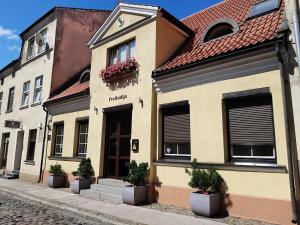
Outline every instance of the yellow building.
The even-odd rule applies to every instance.
[[[47,154],[45,169],[46,175],[51,164],[60,163],[70,179],[72,171],[76,170],[81,157],[91,158],[96,177],[118,179],[127,174],[125,164],[129,161],[148,162],[150,166],[149,200],[189,208],[189,195],[193,190],[188,187],[189,176],[185,173],[185,168],[190,168],[192,159],[196,159],[201,168],[215,167],[225,179],[229,189],[229,195],[226,200],[226,207],[228,214],[283,224],[290,224],[294,204],[299,198],[297,165],[293,163],[297,158],[290,142],[291,125],[289,119],[288,77],[286,73],[284,34],[286,30],[283,21],[284,6],[279,0],[274,8],[263,7],[255,1],[243,0],[228,0],[192,15],[180,21],[159,7],[120,3],[91,39],[89,43],[92,53],[90,80],[88,78],[89,71],[83,71],[59,93],[48,101],[45,105],[51,116],[48,133]]]

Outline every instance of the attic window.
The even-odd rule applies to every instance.
[[[82,83],[90,81],[90,70],[85,70],[80,77],[79,82]]]
[[[260,0],[254,5],[250,14],[249,18],[251,18],[263,15],[269,12],[277,10],[280,6],[280,4],[281,0]]]
[[[207,32],[204,38],[203,42],[207,42],[212,40],[215,39],[228,35],[234,33],[234,28],[231,24],[223,22],[224,23],[219,23],[210,28]]]

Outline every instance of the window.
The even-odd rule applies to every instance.
[[[54,151],[54,155],[62,156],[60,155],[62,155],[63,143],[64,129],[64,125],[62,124],[59,124],[55,125],[55,136]]]
[[[109,51],[109,54],[110,58],[109,63],[110,65],[115,64],[118,62],[122,62],[126,61],[135,57],[135,40],[132,40],[132,41],[114,48]]]
[[[232,25],[228,23],[219,23],[217,24],[211,28],[210,28],[206,34],[203,42],[207,42],[212,40],[215,39],[228,35],[234,32],[234,29]]]
[[[163,135],[163,154],[164,158],[177,158],[190,159],[191,152],[190,145],[190,116],[188,103],[183,105],[175,106],[162,109]]]
[[[270,94],[260,95],[249,97],[234,98],[226,101],[226,106],[229,136],[229,143],[230,157],[232,161],[259,162],[265,162],[276,163],[275,145],[275,141],[272,106],[272,98]]]
[[[14,94],[14,92],[15,88],[13,87],[9,89],[9,93],[7,107],[7,112],[11,112],[13,109]]]
[[[46,50],[47,38],[47,29],[42,30],[40,33],[42,38],[41,42],[43,43],[39,43],[38,48],[38,53],[40,53]]]
[[[85,70],[81,75],[79,81],[81,83],[87,82],[90,81],[90,70]]]
[[[79,121],[78,124],[78,143],[77,152],[78,156],[85,156],[87,152],[88,134],[88,125],[89,121],[87,120],[85,121]]]
[[[27,106],[29,102],[29,98],[30,86],[30,81],[28,81],[24,83],[23,86],[23,90],[22,101],[21,106]]]
[[[27,55],[27,59],[29,59],[33,57],[34,55],[34,51],[35,37],[31,38],[28,42]]]
[[[280,4],[281,0],[261,0],[253,6],[251,13],[249,17],[254,17],[258,16],[263,15],[271,11],[277,10],[280,6]]]
[[[4,84],[4,78],[2,78],[1,81],[1,86],[5,85]]]
[[[1,92],[0,95],[0,113],[1,115],[2,108],[3,94],[3,92]]]
[[[43,80],[43,76],[40,76],[36,78],[35,81],[34,95],[33,99],[33,103],[37,103],[41,102],[42,98],[42,90]]]
[[[27,156],[26,160],[30,161],[34,161],[35,149],[36,145],[37,131],[35,128],[34,130],[30,130],[29,132],[28,147]]]

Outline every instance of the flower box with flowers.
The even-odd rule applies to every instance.
[[[109,66],[105,69],[101,70],[100,76],[104,82],[109,82],[107,83],[113,82],[117,80],[119,80],[125,77],[130,73],[137,70],[137,65],[138,65],[135,59],[131,59],[124,62],[119,62],[115,64]]]

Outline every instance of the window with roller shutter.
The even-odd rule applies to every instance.
[[[229,146],[229,158],[233,161],[262,162],[276,163],[276,157],[275,140],[273,116],[272,99],[271,94],[263,94],[265,95],[260,95],[228,99],[226,101],[227,126],[228,130]]]

